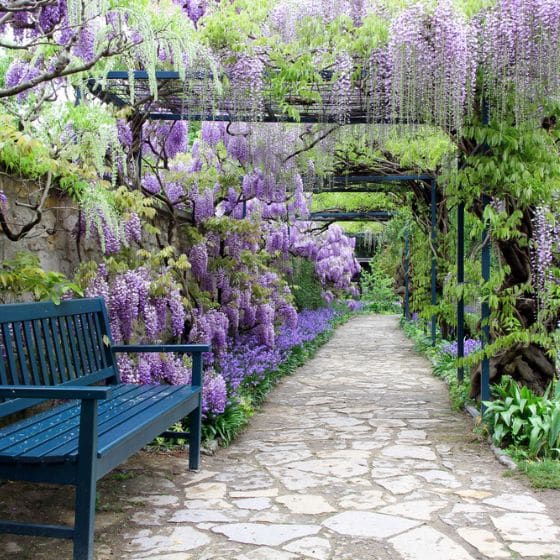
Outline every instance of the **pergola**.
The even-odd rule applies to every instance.
[[[102,80],[90,79],[87,83],[88,91],[102,101],[120,107],[132,106],[143,114],[147,120],[176,121],[180,120],[236,122],[370,124],[399,124],[397,119],[378,118],[373,114],[366,76],[362,81],[362,87],[353,87],[346,114],[343,119],[337,112],[335,95],[329,82],[333,72],[325,71],[320,73],[324,81],[313,86],[321,99],[321,103],[307,103],[294,96],[285,100],[299,115],[297,119],[289,116],[275,99],[265,99],[257,112],[247,96],[217,97],[211,91],[213,76],[205,71],[188,73],[183,79],[178,72],[159,71],[152,75],[145,71],[130,72],[126,71],[110,71]],[[431,225],[430,239],[433,248],[437,241],[437,178],[427,174],[404,174],[400,175],[355,175],[333,177],[322,186],[318,192],[403,192],[410,189],[410,182],[422,182],[430,185],[431,193],[430,205]],[[309,219],[315,221],[389,221],[394,213],[384,211],[358,213],[324,212],[313,212]],[[465,284],[464,263],[464,219],[465,205],[461,201],[457,208],[457,282],[461,287]],[[457,328],[457,358],[464,359],[464,298],[461,292],[456,305]],[[405,291],[404,314],[409,318],[410,288],[410,240],[407,232],[405,236]],[[490,279],[490,245],[489,230],[486,224],[482,241],[482,275],[485,283]],[[490,341],[489,316],[489,303],[484,299],[481,306],[482,340],[483,349]],[[490,400],[489,371],[489,358],[482,359],[481,378],[481,401]],[[437,305],[437,257],[432,251],[431,264],[431,305]],[[431,324],[432,345],[436,342],[436,316],[432,313]],[[460,365],[457,372],[458,380],[464,381],[464,367]],[[154,80],[157,84],[157,96],[152,89]],[[483,196],[484,205],[489,204],[489,197]]]

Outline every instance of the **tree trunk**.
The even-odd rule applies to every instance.
[[[541,395],[556,375],[555,359],[548,356],[544,348],[536,344],[523,345],[518,344],[491,358],[490,363],[490,383],[497,383],[503,375],[507,375]],[[502,264],[508,266],[510,271],[506,276],[501,289],[505,290],[512,287],[530,283],[531,279],[531,270],[530,249],[528,244],[522,245],[514,239],[496,241],[493,245]],[[522,297],[518,298],[515,305],[516,316],[525,330],[533,326],[538,319],[538,305],[537,294],[532,290],[527,290]],[[526,235],[529,240],[532,236],[532,208],[524,210],[519,230]],[[477,397],[480,393],[480,364],[472,373],[471,398]],[[553,319],[543,325],[548,333],[556,329],[557,321]],[[507,201],[508,211],[513,211],[514,201]],[[493,336],[501,333],[492,333]]]

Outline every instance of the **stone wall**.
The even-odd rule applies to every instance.
[[[34,227],[25,237],[17,241],[11,241],[0,229],[0,261],[13,258],[18,252],[26,251],[36,254],[45,270],[60,272],[69,278],[73,276],[81,261],[100,260],[102,254],[98,241],[92,237],[80,240],[79,246],[74,232],[78,221],[78,209],[77,204],[58,190],[53,189],[47,199],[43,209],[41,222]],[[5,214],[11,231],[19,232],[23,225],[33,220],[37,213],[24,205],[35,205],[42,192],[41,187],[37,182],[15,180],[0,172],[0,188],[8,198],[10,206]],[[157,251],[161,249],[156,237],[144,233],[141,247],[148,250]],[[180,251],[186,252],[187,248],[175,229],[174,243]],[[165,233],[168,226],[165,216],[161,215],[154,222]]]
[[[10,259],[17,253],[23,251],[32,252],[38,256],[44,269],[50,271],[57,271],[69,276],[73,274],[79,263],[76,239],[73,233],[78,219],[78,212],[76,204],[69,198],[61,195],[56,191],[52,191],[45,204],[41,221],[24,238],[17,241],[12,241],[0,230],[0,260]],[[36,182],[15,180],[0,173],[0,190],[4,191],[10,203],[10,207],[6,213],[6,220],[12,231],[19,232],[23,225],[33,220],[37,213],[23,205],[36,203],[37,198],[41,196],[41,186]],[[93,247],[86,252],[95,251]]]

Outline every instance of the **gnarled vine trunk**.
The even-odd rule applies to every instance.
[[[490,383],[496,383],[504,375],[508,375],[541,395],[556,375],[555,360],[548,355],[545,349],[537,344],[532,343],[527,345],[516,344],[500,353],[490,359]],[[493,250],[497,251],[498,257],[504,265],[508,266],[510,271],[506,276],[500,291],[522,285],[530,285],[531,275],[531,262],[530,247],[526,244],[522,245],[514,239],[496,241],[493,245]],[[523,328],[529,329],[538,319],[538,303],[537,296],[533,290],[527,290],[522,297],[517,298],[515,305],[516,315]],[[529,240],[532,236],[532,207],[524,210],[522,220],[519,229]],[[480,375],[481,365],[473,370],[471,377],[471,397],[474,398],[480,394]],[[557,321],[553,319],[543,326],[547,332],[552,332],[556,327]],[[514,211],[515,201],[511,199],[505,201],[508,212]]]

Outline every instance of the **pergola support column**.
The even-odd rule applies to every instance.
[[[434,178],[431,182],[431,247],[432,251],[431,270],[431,305],[433,306],[437,305],[437,258],[435,252],[437,229],[437,184]],[[436,321],[436,315],[433,311],[431,318],[431,332],[432,346],[435,346],[436,342],[436,330],[437,326]]]
[[[482,253],[481,257],[482,273],[482,278],[485,285],[490,279],[490,262],[491,254],[490,231],[488,223],[486,223],[482,234]],[[486,409],[482,403],[490,400],[490,361],[488,357],[484,357],[481,363],[481,390],[480,394],[481,402],[481,413]],[[486,297],[482,300],[481,311],[482,334],[481,338],[482,348],[485,349],[490,343],[490,312],[488,298]],[[483,208],[485,210],[490,201],[490,197],[485,194],[482,196]]]
[[[409,321],[410,318],[410,276],[409,278],[410,270],[410,244],[409,231],[407,226],[405,230],[405,234],[404,271],[404,282],[405,286],[404,305],[404,318]]]
[[[461,292],[457,302],[457,358],[461,361],[464,357],[464,298],[463,291],[465,278],[464,277],[464,222],[465,206],[462,201],[457,208],[457,282]],[[457,378],[459,383],[462,383],[464,379],[464,368],[462,364],[457,368]]]

